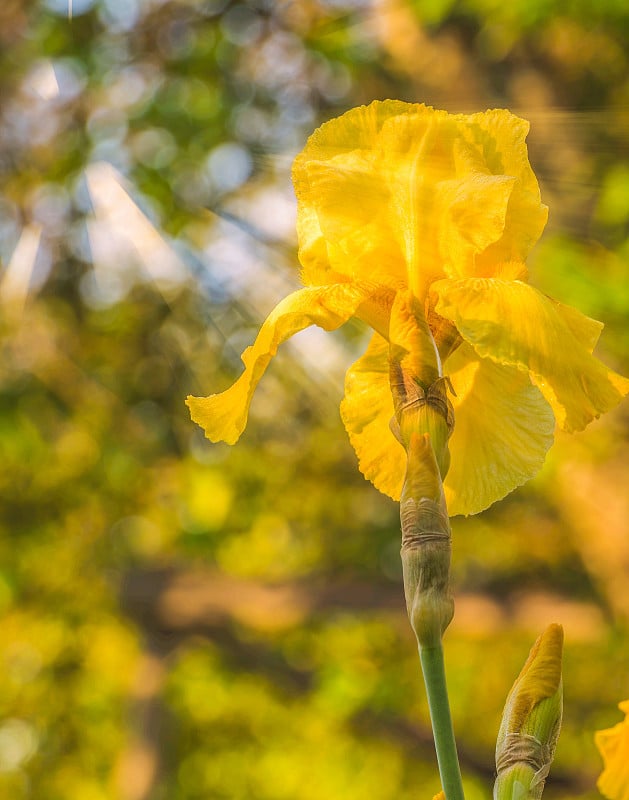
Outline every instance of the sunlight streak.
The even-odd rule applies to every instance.
[[[23,228],[20,238],[14,250],[6,270],[0,281],[0,300],[13,316],[21,316],[25,305],[34,268],[40,244],[42,230],[41,226],[35,223],[31,223]]]
[[[123,184],[124,178],[110,163],[98,162],[87,167],[85,175],[89,193],[94,209],[94,217],[87,222],[89,240],[94,264],[96,283],[105,286],[110,284],[112,276],[121,287],[121,292],[130,287],[136,278],[134,266],[139,265],[162,292],[184,282],[188,274],[184,263],[135,202]]]

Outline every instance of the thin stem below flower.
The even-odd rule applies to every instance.
[[[461,776],[455,739],[453,730],[446,682],[442,643],[428,647],[419,645],[419,653],[427,694],[441,781],[446,800],[464,800],[464,796]]]
[[[402,534],[401,555],[407,608],[410,622],[418,641],[420,659],[425,683],[442,786],[446,800],[464,800],[462,783],[448,697],[443,656],[442,637],[452,618],[454,611],[454,603],[449,591],[449,578],[451,547],[451,531],[440,471],[430,432],[414,430],[408,438],[407,457],[407,469],[400,501],[400,515]],[[447,407],[439,406],[446,414],[439,419],[442,427],[447,427]],[[402,406],[399,423],[401,430],[407,421],[404,417],[406,407]],[[442,436],[441,446],[447,448],[447,436]]]

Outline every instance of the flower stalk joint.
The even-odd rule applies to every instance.
[[[399,362],[390,360],[390,380],[394,403],[395,414],[390,424],[392,432],[409,453],[410,439],[413,434],[428,434],[433,452],[436,459],[441,480],[446,477],[450,464],[450,454],[448,443],[454,427],[454,414],[451,402],[447,396],[449,382],[447,377],[439,377],[425,389],[419,382],[404,372]]]
[[[400,503],[402,538],[401,556],[402,560],[406,601],[409,618],[421,649],[439,646],[444,632],[453,617],[454,603],[449,591],[449,576],[451,545],[451,532],[439,469],[429,434],[413,432],[409,439],[407,471]]]

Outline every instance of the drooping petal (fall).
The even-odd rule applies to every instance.
[[[462,336],[473,346],[479,356],[490,358],[498,364],[508,365],[529,371],[533,380],[553,409],[558,424],[567,431],[581,430],[591,421],[612,408],[629,392],[629,380],[613,372],[590,354],[598,333],[598,324],[573,309],[568,310],[525,283],[495,279],[468,279],[437,281],[431,288],[439,298],[436,307],[437,312],[453,322]]]
[[[450,442],[451,465],[443,484],[450,515],[478,513],[534,476],[543,464],[545,455],[553,441],[554,419],[548,404],[526,374],[512,367],[499,366],[487,359],[479,359],[469,345],[462,344],[446,362],[445,369],[456,393],[451,399],[455,414],[455,426]],[[341,415],[352,445],[357,453],[360,471],[382,492],[398,500],[402,489],[406,465],[406,452],[390,431],[389,422],[395,414],[389,382],[389,345],[380,335],[374,335],[366,352],[347,372]]]
[[[186,401],[193,420],[205,430],[206,437],[215,442],[222,441],[232,444],[236,442],[245,428],[250,404],[255,388],[280,344],[293,335],[311,325],[316,325],[328,331],[338,328],[351,317],[360,313],[361,306],[367,307],[373,317],[373,309],[382,306],[382,288],[370,283],[357,284],[346,283],[299,290],[284,298],[266,319],[253,345],[247,348],[242,355],[245,371],[231,387],[224,392],[207,397],[188,397]]]
[[[451,514],[476,514],[530,479],[541,469],[547,452],[553,443],[554,419],[551,409],[538,389],[531,383],[527,374],[514,367],[498,365],[488,359],[479,359],[470,345],[464,343],[445,361],[444,370],[452,384],[455,394],[451,399],[454,410],[455,426],[450,441],[451,466],[444,482],[447,503]]]
[[[601,793],[610,800],[629,800],[629,722],[626,716],[624,721],[609,729],[596,732],[595,737],[596,744],[603,758],[604,768],[597,782],[597,786]],[[629,700],[618,704],[625,715],[629,715]]]
[[[389,344],[381,335],[374,334],[366,351],[347,371],[345,382],[345,395],[341,405],[341,417],[358,458],[360,471],[380,491],[397,501],[400,497],[406,469],[406,452],[391,432],[389,424],[394,415],[394,408],[389,379]]]

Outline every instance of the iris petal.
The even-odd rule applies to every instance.
[[[374,334],[366,351],[347,371],[345,383],[345,396],[341,404],[341,417],[357,455],[361,472],[377,489],[399,501],[406,468],[406,452],[391,432],[389,424],[394,415],[393,399],[389,383],[389,344],[381,335]]]
[[[193,420],[205,430],[206,437],[215,442],[222,441],[233,444],[237,441],[246,426],[251,399],[257,385],[279,345],[291,336],[311,325],[316,325],[328,331],[338,328],[351,317],[360,314],[361,306],[381,305],[382,288],[367,282],[357,284],[339,284],[299,290],[284,298],[266,319],[253,345],[247,348],[242,355],[245,371],[231,387],[224,392],[207,397],[188,397],[186,401]]]
[[[443,220],[439,235],[441,256],[444,261],[446,273],[454,277],[475,274],[476,257],[488,247],[500,239],[504,232],[508,203],[514,187],[515,178],[503,175],[489,175],[481,173],[473,173],[465,177],[441,184],[439,200],[444,207],[440,215]]]
[[[450,514],[475,514],[484,509],[533,477],[543,465],[546,454],[553,442],[554,418],[549,406],[538,389],[532,385],[527,374],[513,367],[498,365],[488,359],[479,359],[471,346],[464,342],[447,360],[444,367],[456,394],[451,400],[454,409],[455,425],[450,441],[451,466],[443,484]]]
[[[498,110],[471,115],[453,115],[418,104],[383,101],[352,110],[318,128],[294,162],[293,177],[298,203],[298,230],[303,281],[310,285],[334,280],[331,275],[342,274],[355,279],[376,280],[392,288],[410,287],[419,298],[431,281],[447,276],[496,275],[495,266],[506,261],[523,261],[544,228],[548,210],[541,204],[538,184],[529,164],[525,140],[529,124],[506,111]]]
[[[487,357],[498,363],[527,370],[553,409],[558,424],[567,431],[582,430],[591,421],[612,408],[629,392],[629,380],[613,372],[590,354],[599,332],[596,322],[578,314],[574,309],[568,310],[521,281],[506,281],[495,279],[440,280],[431,287],[438,297],[437,312],[453,322],[464,339],[470,343],[481,357]]]
[[[321,283],[326,272],[331,275],[326,282],[332,282],[334,273],[350,277],[360,272],[361,279],[370,279],[376,270],[382,283],[397,288],[404,273],[404,264],[394,233],[389,226],[390,191],[380,165],[375,164],[377,140],[383,125],[392,115],[409,113],[410,104],[394,101],[388,101],[352,109],[340,117],[324,124],[311,135],[304,149],[295,159],[292,174],[298,205],[297,228],[300,246],[299,253],[304,284],[310,285]]]
[[[457,394],[452,399],[456,421],[450,444],[451,466],[443,484],[450,515],[478,513],[534,476],[543,464],[546,453],[553,441],[554,418],[548,404],[526,374],[514,368],[499,366],[487,359],[479,359],[469,345],[464,344],[446,361],[446,371]],[[341,406],[341,415],[352,445],[357,453],[360,471],[382,492],[397,500],[400,496],[406,465],[406,453],[390,431],[389,424],[394,412],[389,380],[389,346],[385,339],[376,334],[372,338],[366,352],[348,371],[345,384],[345,396]]]
[[[596,732],[595,741],[604,761],[604,768],[597,782],[597,786],[601,793],[610,800],[629,800],[629,723],[626,719],[612,728]],[[629,703],[625,702],[620,704],[620,708],[626,715],[629,711]]]
[[[525,142],[530,126],[528,122],[503,109],[496,109],[471,115],[468,138],[478,157],[485,165],[491,174],[512,176],[516,178],[506,211],[504,230],[501,237],[476,258],[475,274],[490,277],[496,275],[496,266],[509,261],[524,261],[539,238],[546,224],[548,213],[547,207],[541,203],[539,185],[529,162],[527,146]]]

